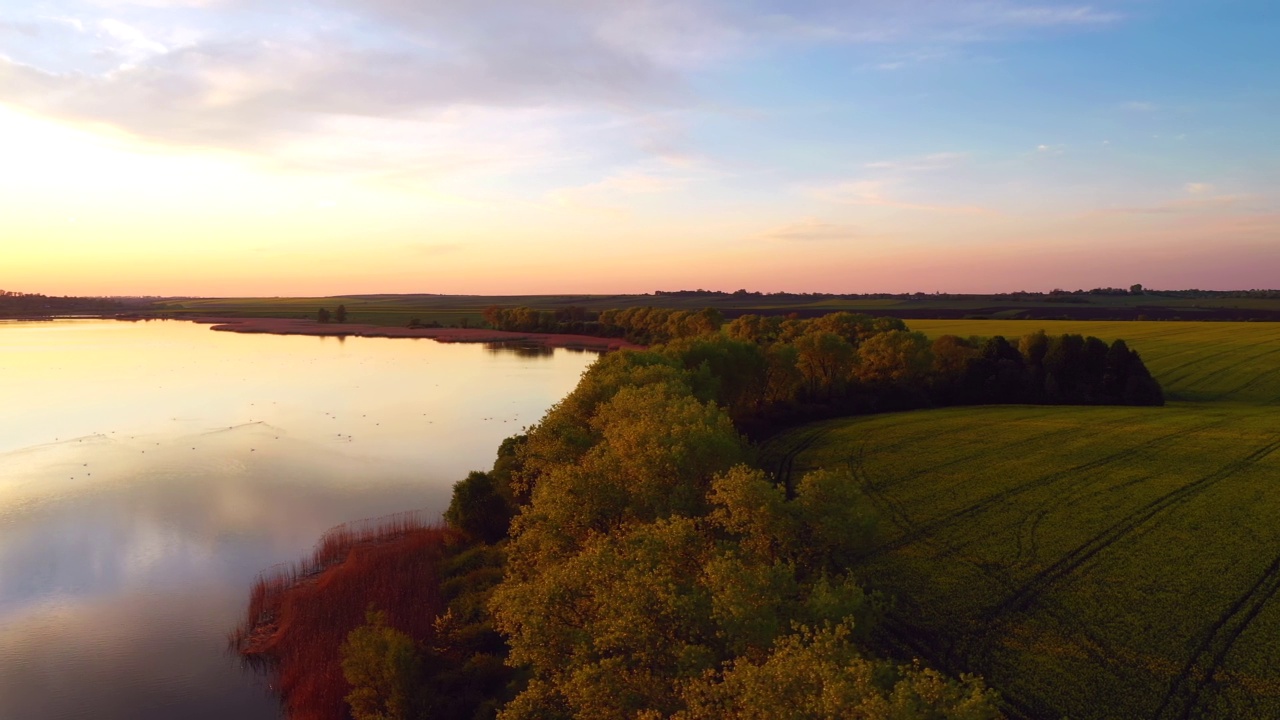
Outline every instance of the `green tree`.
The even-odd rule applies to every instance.
[[[385,613],[370,608],[366,614],[366,623],[352,630],[347,636],[340,649],[343,674],[351,688],[346,698],[354,720],[408,720],[411,713],[411,692],[418,670],[418,656],[412,640],[407,634],[388,626]]]
[[[936,381],[949,384],[957,382],[964,376],[971,360],[978,356],[978,350],[973,343],[954,335],[943,335],[934,340],[931,347],[933,358],[933,370]]]
[[[842,386],[849,373],[855,353],[853,345],[836,333],[819,330],[815,330],[802,335],[794,341],[797,352],[797,367],[807,383],[810,396],[830,399]]]
[[[497,484],[489,473],[473,471],[464,479],[455,484],[450,505],[444,514],[446,521],[452,526],[461,530],[471,537],[486,543],[495,543],[505,538],[513,511]]]
[[[764,349],[752,342],[715,334],[677,340],[666,346],[666,352],[675,356],[687,370],[699,373],[699,381],[704,376],[712,386],[711,396],[726,409],[735,421],[741,420],[760,408],[763,402],[766,383],[766,361]]]
[[[879,332],[874,321],[870,316],[846,312],[836,312],[811,320],[811,327],[819,330],[836,333],[842,337],[856,348],[865,339]]]
[[[319,308],[317,315],[317,322],[322,323],[330,323],[331,315],[329,310],[325,308]]]
[[[766,349],[765,394],[765,405],[780,405],[794,402],[804,383],[804,378],[798,366],[799,353],[793,344],[776,343]]]
[[[333,320],[338,323],[345,323],[347,319],[347,311],[344,304],[339,304],[336,309],[333,316]]]
[[[919,383],[929,371],[933,363],[933,356],[930,343],[922,333],[899,330],[890,330],[870,337],[858,348],[858,360],[855,370],[856,377],[864,383],[901,384],[905,385]]]
[[[800,626],[793,632],[780,638],[763,659],[739,658],[722,674],[710,672],[684,689],[687,709],[675,715],[676,720],[874,720],[993,720],[1002,717],[997,705],[997,696],[977,678],[963,677],[958,681],[947,679],[939,673],[913,665],[896,668],[864,658],[851,641],[852,629],[845,623],[819,627]]]

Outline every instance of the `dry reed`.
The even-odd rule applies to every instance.
[[[253,586],[244,622],[230,638],[247,663],[270,673],[291,720],[345,720],[347,715],[344,697],[348,689],[340,667],[339,648],[348,633],[363,622],[366,608],[370,605],[386,613],[390,625],[409,634],[420,645],[431,642],[433,621],[444,609],[440,593],[440,563],[445,547],[453,541],[453,532],[439,522],[427,523],[417,511],[342,524],[324,534],[309,557],[295,563],[278,565],[260,574]]]

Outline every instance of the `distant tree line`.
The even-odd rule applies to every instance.
[[[483,312],[484,319],[493,329],[520,332],[587,334],[601,337],[597,322],[600,313],[577,306],[573,306],[551,310],[539,310],[528,307],[505,308],[494,305],[486,308]]]
[[[112,298],[92,297],[48,296],[36,293],[26,293],[0,290],[0,316],[30,317],[74,313],[121,311],[129,307],[123,302]]]
[[[732,292],[705,290],[654,291],[653,295],[657,297],[721,299],[725,300],[770,298],[774,300],[851,299],[888,299],[909,300],[930,299],[953,300],[987,298],[1001,300],[1028,301],[1044,301],[1049,298],[1060,298],[1072,296],[1121,296],[1144,295],[1191,298],[1243,298],[1280,299],[1280,289],[1258,289],[1222,291],[1191,289],[1177,290],[1154,290],[1145,288],[1140,284],[1134,284],[1127,288],[1103,287],[1070,290],[1056,288],[1048,292],[1023,290],[1003,293],[981,294],[912,292],[908,293],[796,293],[784,292],[764,293],[742,289]]]
[[[528,307],[504,308],[490,305],[483,313],[486,322],[494,329],[522,332],[582,334],[600,337],[620,337],[638,344],[659,344],[682,338],[695,337],[715,332],[724,324],[724,315],[713,307],[695,311],[656,307],[635,307],[594,311],[575,306],[550,310],[539,310]]]

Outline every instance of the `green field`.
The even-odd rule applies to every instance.
[[[652,306],[695,311],[712,306],[731,318],[745,312],[768,314],[798,313],[807,318],[840,310],[906,318],[939,317],[1011,318],[1015,317],[1099,319],[1104,317],[1132,321],[1137,316],[1181,320],[1198,317],[1218,320],[1248,317],[1280,321],[1280,299],[1238,298],[1190,298],[1156,294],[1129,296],[1080,296],[1072,303],[1052,302],[1044,297],[1014,300],[990,296],[942,296],[850,297],[818,295],[574,295],[476,296],[415,294],[411,295],[357,295],[303,298],[196,298],[156,300],[148,309],[168,315],[217,315],[228,316],[313,318],[321,306],[332,310],[340,303],[347,307],[350,322],[403,327],[414,319],[448,325],[467,323],[474,327],[483,322],[483,309],[491,305],[552,310],[575,306],[594,311],[643,306]]]
[[[795,429],[765,446],[764,456],[783,470],[848,467],[880,511],[880,534],[862,569],[866,583],[896,598],[881,640],[905,655],[916,655],[950,670],[980,672],[1005,695],[1015,716],[1090,718],[1280,718],[1280,491],[1280,325],[1253,323],[950,321],[910,321],[911,328],[937,334],[1017,336],[1042,327],[1050,333],[1075,332],[1129,341],[1164,385],[1170,401],[1164,408],[1015,406],[942,409],[828,421]]]

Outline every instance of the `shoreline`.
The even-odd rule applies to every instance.
[[[313,320],[269,318],[189,317],[176,319],[211,325],[210,330],[251,334],[296,335],[330,337],[350,337],[431,339],[439,342],[480,343],[529,342],[549,347],[606,351],[626,349],[643,349],[645,347],[622,339],[569,334],[530,333],[474,328],[411,328],[348,323],[321,324]]]

